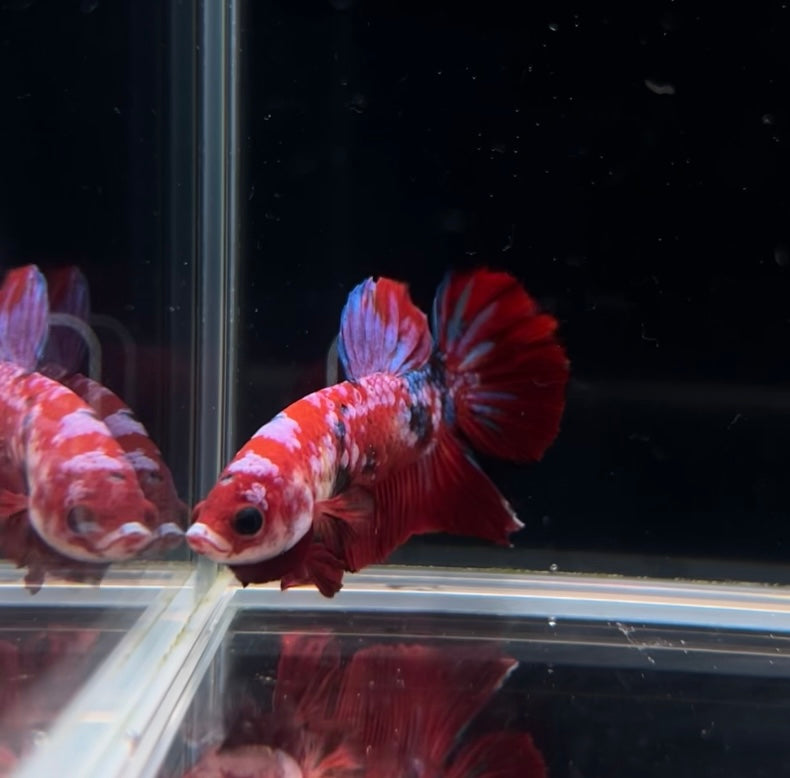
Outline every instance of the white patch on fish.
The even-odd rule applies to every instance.
[[[146,431],[142,424],[134,418],[132,414],[127,410],[121,409],[110,415],[105,418],[105,423],[115,437],[123,436],[133,434],[147,435]]]
[[[56,445],[64,440],[86,435],[98,433],[106,436],[108,431],[105,425],[98,420],[94,414],[86,409],[79,409],[63,416],[60,421],[57,434],[52,438],[52,444]]]
[[[146,455],[140,448],[133,451],[124,453],[126,458],[136,472],[158,472],[160,468],[158,463]]]
[[[96,470],[103,470],[120,471],[124,470],[124,461],[97,451],[89,451],[74,456],[69,459],[64,461],[61,466],[66,472],[77,473],[90,472]]]
[[[66,504],[69,505],[76,504],[90,495],[82,480],[76,480],[69,483],[66,494]]]
[[[225,470],[225,474],[238,473],[245,473],[262,476],[275,475],[279,474],[279,469],[270,459],[261,456],[253,452],[248,451],[240,458],[232,462]]]
[[[245,499],[251,503],[260,507],[264,511],[268,510],[268,503],[266,499],[266,489],[261,483],[253,483],[250,488],[244,494]]]
[[[305,398],[305,401],[311,405],[317,408],[323,408],[324,402],[323,398],[317,393],[313,393]]]
[[[298,450],[302,448],[298,435],[301,431],[299,424],[285,414],[280,414],[263,426],[255,433],[254,438],[261,438],[281,443],[290,451]]]

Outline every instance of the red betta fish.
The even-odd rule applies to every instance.
[[[85,343],[80,335],[68,328],[56,326],[50,329],[41,372],[59,381],[73,391],[90,406],[116,439],[135,472],[144,495],[157,508],[157,518],[154,526],[149,527],[153,535],[152,548],[159,550],[177,547],[182,541],[188,518],[188,508],[178,497],[172,475],[160,451],[142,424],[122,399],[108,388],[79,372],[84,359]],[[65,267],[47,273],[50,310],[55,313],[67,314],[88,325],[90,312],[89,289],[85,278],[77,267]]]
[[[20,523],[31,526],[49,548],[71,560],[92,563],[105,563],[129,558],[151,542],[151,534],[146,525],[152,524],[155,507],[142,496],[135,474],[108,429],[81,399],[63,385],[34,371],[47,333],[48,310],[46,284],[37,267],[28,266],[9,271],[0,292],[0,548],[23,565],[27,549],[18,547]],[[7,542],[6,529],[14,536],[14,542]]]
[[[359,650],[343,666],[337,641],[327,635],[284,635],[270,715],[245,709],[229,726],[230,734],[221,748],[210,750],[183,778],[445,778],[546,778],[543,758],[526,732],[496,732],[474,737],[458,749],[458,740],[518,664],[489,645],[441,647],[397,644],[375,645]]]
[[[472,536],[506,545],[510,534],[523,527],[502,495],[474,461],[471,449],[512,460],[531,461],[539,459],[558,433],[569,369],[564,350],[555,338],[556,320],[543,312],[512,275],[480,269],[448,275],[438,290],[433,309],[432,338],[425,315],[412,303],[405,285],[388,279],[366,280],[352,291],[342,314],[338,349],[348,380],[303,397],[260,428],[229,463],[204,501],[196,506],[186,538],[192,548],[214,560],[228,564],[243,584],[281,579],[281,588],[313,582],[326,597],[341,589],[343,574],[385,559],[390,552],[416,533],[443,532]]]

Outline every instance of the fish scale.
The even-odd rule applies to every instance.
[[[395,376],[379,372],[355,382],[348,381],[323,389],[297,401],[260,429],[232,461],[237,461],[252,452],[268,459],[276,458],[282,447],[289,448],[279,431],[284,418],[296,424],[291,433],[300,446],[293,451],[294,469],[300,469],[302,478],[313,486],[313,496],[316,501],[328,499],[342,469],[351,479],[366,484],[387,476],[393,468],[406,466],[420,457],[433,441],[433,430],[438,429],[442,414],[441,390],[431,383],[428,372],[420,370],[417,375]],[[415,426],[415,418],[423,416],[414,409],[425,409],[426,420]]]

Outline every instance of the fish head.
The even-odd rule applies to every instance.
[[[250,564],[271,559],[291,549],[311,529],[313,514],[313,494],[305,478],[297,472],[276,466],[270,459],[253,453],[236,458],[222,473],[217,483],[202,502],[195,507],[192,517],[193,522],[186,534],[187,543],[195,551],[215,561],[230,564]]]
[[[151,527],[157,523],[156,507],[143,496],[134,472],[119,453],[117,457],[91,452],[80,461],[70,460],[71,468],[51,473],[49,478],[39,479],[31,491],[29,507],[30,520],[37,533],[50,547],[69,558],[86,562],[108,562],[125,560],[134,556],[152,541]]]

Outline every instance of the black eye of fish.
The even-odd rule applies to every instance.
[[[263,524],[263,518],[259,510],[251,506],[248,506],[238,511],[233,519],[233,528],[238,534],[245,535],[252,535],[259,531]]]
[[[69,529],[76,534],[84,534],[91,531],[95,526],[95,518],[91,510],[84,506],[74,506],[68,512],[66,518],[66,522]]]

